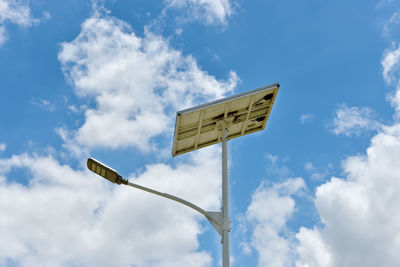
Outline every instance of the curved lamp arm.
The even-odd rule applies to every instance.
[[[193,209],[202,214],[207,218],[220,235],[222,234],[222,229],[223,223],[222,216],[222,212],[214,212],[206,211],[194,204],[178,197],[165,193],[160,192],[137,184],[130,182],[126,179],[125,179],[120,175],[115,170],[100,162],[92,158],[88,158],[87,165],[88,169],[113,183],[127,185],[143,191],[144,191],[175,201]]]

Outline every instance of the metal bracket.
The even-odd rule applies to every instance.
[[[221,237],[222,235],[223,227],[223,223],[222,212],[217,212],[207,211],[205,215],[208,220],[216,230],[219,234]]]
[[[217,121],[217,128],[219,132],[219,134],[218,139],[222,141],[225,137],[228,142],[229,138],[228,139],[229,132],[229,128],[231,125],[233,121],[234,117],[230,117],[232,118],[227,118]],[[227,132],[224,132],[225,131]]]
[[[230,225],[230,221],[229,219],[224,222],[222,212],[217,212],[207,211],[205,215],[208,220],[213,226],[219,234],[221,237],[222,235],[222,231],[227,230],[225,231],[230,231],[231,229]]]
[[[230,117],[232,118],[228,118],[222,119],[218,121],[217,122],[217,128],[220,132],[224,129],[226,129],[230,127],[234,119],[234,117]]]

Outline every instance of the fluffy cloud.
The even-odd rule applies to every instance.
[[[5,23],[11,23],[16,24],[20,26],[28,27],[38,23],[40,21],[32,17],[29,6],[22,1],[16,0],[0,0],[0,45],[7,41],[7,34],[5,28]]]
[[[45,157],[23,154],[0,159],[0,265],[4,266],[12,262],[20,266],[210,266],[212,261],[208,252],[198,250],[197,236],[203,231],[199,223],[201,216],[188,208],[176,203],[127,187],[110,185],[87,171],[73,169],[66,165],[62,165],[52,157]],[[175,168],[162,164],[147,166],[143,173],[130,177],[132,181],[178,195],[206,209],[219,210],[220,178],[219,161],[214,159],[220,154],[214,149],[206,149],[198,153],[194,153],[189,163],[181,163]],[[23,171],[30,179],[26,185],[18,182],[18,170]]]
[[[363,108],[353,107],[349,107],[345,104],[342,104],[336,111],[335,117],[333,121],[332,130],[336,135],[342,134],[346,136],[359,135],[362,131],[369,130],[374,130],[378,129],[381,125],[377,121],[373,119],[373,111],[369,108],[365,107]]]
[[[400,166],[398,162],[400,155],[400,125],[395,125],[386,129],[374,137],[366,155],[350,157],[344,162],[344,169],[347,174],[347,179],[332,178],[329,182],[318,187],[316,193],[315,204],[325,228],[316,228],[312,230],[303,228],[297,236],[300,242],[298,250],[300,255],[299,266],[400,266],[400,256],[397,252],[400,248],[400,215],[399,209],[400,197],[397,193],[400,189]],[[310,246],[310,240],[315,240],[314,245]]]
[[[318,267],[349,267],[382,266],[393,267],[400,266],[400,200],[400,163],[400,124],[397,119],[389,126],[382,125],[373,120],[371,110],[367,108],[348,107],[343,104],[336,113],[334,133],[347,135],[359,134],[361,130],[372,129],[377,129],[378,133],[372,138],[369,146],[364,154],[348,157],[343,162],[344,178],[333,177],[327,182],[316,188],[314,203],[321,220],[321,225],[316,225],[311,228],[301,227],[295,235],[295,239],[278,235],[280,228],[285,225],[288,217],[293,211],[294,204],[293,199],[277,195],[272,189],[265,196],[257,190],[249,207],[248,214],[255,203],[261,203],[255,211],[268,206],[265,210],[274,210],[279,207],[279,211],[271,217],[268,212],[262,213],[258,212],[247,218],[255,223],[252,244],[260,254],[259,261],[261,266],[266,266],[267,262],[275,266]],[[382,62],[384,79],[388,84],[396,86],[396,91],[391,99],[398,115],[400,104],[400,88],[399,84],[400,48],[394,47],[385,51]],[[268,202],[264,202],[258,199],[272,199]],[[313,166],[309,164],[305,168],[311,170]],[[271,207],[267,203],[274,203]],[[275,218],[279,223],[274,223]]]
[[[351,267],[360,266],[383,266],[394,267],[400,265],[400,256],[398,252],[400,248],[400,197],[398,193],[400,189],[400,124],[396,121],[392,126],[382,126],[378,134],[373,137],[365,155],[348,157],[343,163],[345,178],[333,178],[328,182],[318,187],[316,191],[315,205],[320,215],[324,227],[316,227],[312,229],[302,228],[296,236],[299,242],[297,249],[298,258],[295,265],[304,267],[331,266]],[[397,86],[392,102],[398,114],[400,102],[398,82],[399,78],[398,70],[400,59],[399,48],[385,50],[382,62],[384,79],[389,84],[393,84]],[[358,115],[369,114],[368,110],[353,109],[351,113]],[[367,118],[367,122],[357,123],[358,127],[371,124],[371,120]]]
[[[391,84],[396,83],[399,81],[400,61],[400,45],[396,48],[395,44],[393,44],[393,47],[385,50],[384,53],[382,61],[383,73],[383,77],[386,83]]]
[[[383,127],[377,135],[373,137],[365,155],[351,156],[342,163],[346,178],[338,178],[334,177],[317,188],[314,202],[321,219],[322,226],[315,226],[311,229],[303,227],[296,233],[285,232],[285,225],[294,211],[295,201],[289,196],[304,187],[304,181],[300,179],[290,180],[283,184],[276,184],[268,188],[263,184],[253,195],[252,200],[245,217],[254,226],[250,244],[243,247],[255,249],[259,254],[259,266],[289,266],[293,264],[299,267],[374,266],[383,266],[394,267],[400,265],[400,256],[398,252],[400,248],[400,212],[398,203],[400,203],[400,165],[397,161],[400,157],[400,123],[389,126]]]
[[[225,24],[228,17],[232,15],[233,11],[232,6],[232,0],[164,0],[167,5],[165,10],[172,9],[176,9],[182,11],[187,11],[186,19],[196,19],[204,22],[207,24]]]
[[[400,60],[400,43],[396,49],[396,46],[394,42],[391,48],[385,50],[384,53],[383,58],[381,62],[383,69],[383,77],[385,81],[388,85],[393,85],[397,86],[396,92],[389,96],[389,99],[396,112],[395,115],[396,118],[400,118]]]
[[[285,188],[280,184],[276,184],[269,189],[262,185],[254,194],[247,213],[247,219],[255,225],[250,246],[256,249],[259,254],[259,266],[288,266],[295,265],[299,267],[334,267],[383,266],[394,267],[400,265],[400,256],[398,252],[400,248],[400,211],[398,203],[400,203],[400,165],[397,161],[400,157],[400,124],[396,123],[391,126],[383,126],[372,139],[365,155],[352,156],[343,160],[344,178],[333,177],[327,182],[317,187],[314,202],[321,220],[321,225],[310,228],[301,227],[297,233],[290,232],[283,235],[286,223],[293,211],[295,204],[289,194],[297,189],[302,188],[300,180],[284,194],[276,192],[276,188]]]
[[[250,225],[253,225],[253,229],[250,243],[250,247],[255,249],[259,255],[258,266],[288,266],[293,259],[292,246],[290,239],[285,234],[285,230],[286,222],[294,212],[295,208],[295,202],[291,196],[305,189],[305,183],[300,177],[295,179],[289,179],[282,183],[276,184],[271,187],[267,187],[264,183],[253,193],[251,203],[248,208],[246,214],[246,218]]]
[[[298,267],[318,267],[322,266],[327,267],[332,267],[333,265],[331,254],[331,250],[328,250],[327,245],[322,241],[320,231],[316,228],[312,230],[305,228],[301,228],[296,236],[300,243],[296,248],[296,252],[300,257],[300,259],[295,261],[295,265]]]
[[[110,185],[82,168],[75,169],[62,164],[51,156],[21,154],[0,160],[0,265],[14,264],[23,266],[209,266],[213,263],[209,252],[199,250],[198,235],[205,231],[199,222],[205,219],[196,212],[177,203],[126,187]],[[98,147],[115,148],[134,146],[147,151],[153,137],[172,130],[176,110],[221,97],[234,89],[238,79],[232,71],[225,80],[219,80],[200,69],[195,60],[170,47],[167,40],[148,32],[142,37],[136,36],[128,24],[111,17],[103,17],[96,11],[94,16],[86,20],[78,37],[71,42],[61,44],[59,56],[63,71],[79,97],[88,100],[85,109],[84,122],[78,130],[58,129],[67,147],[77,153]],[[141,173],[130,176],[131,181],[181,197],[198,205],[207,210],[219,211],[220,179],[220,153],[214,148],[208,148],[191,154],[186,162],[179,162],[175,168],[165,164],[148,165]]]
[[[142,37],[136,36],[128,24],[115,18],[102,16],[97,13],[93,17],[86,20],[82,25],[82,31],[76,39],[68,43],[63,43],[58,57],[62,65],[63,71],[74,87],[77,94],[81,97],[95,100],[95,104],[86,110],[84,123],[78,130],[70,134],[74,144],[91,148],[97,147],[118,148],[129,146],[137,147],[143,150],[148,150],[153,137],[166,132],[172,132],[175,111],[182,108],[186,108],[196,103],[222,97],[233,90],[238,80],[234,72],[230,72],[226,80],[219,80],[200,69],[193,57],[189,56],[184,56],[181,52],[170,47],[167,40],[148,32]]]

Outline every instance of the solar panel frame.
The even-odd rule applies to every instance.
[[[235,138],[255,132],[264,130],[280,87],[279,82],[269,85],[214,101],[177,112],[176,118],[172,152],[173,157],[179,155],[221,142],[219,134],[218,125],[223,120],[230,122],[229,133],[229,139]]]

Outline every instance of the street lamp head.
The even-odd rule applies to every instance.
[[[97,174],[113,183],[121,184],[127,184],[128,182],[127,180],[122,178],[122,176],[118,174],[115,170],[100,162],[90,157],[87,161],[87,166],[89,170]]]

